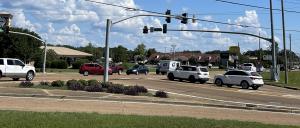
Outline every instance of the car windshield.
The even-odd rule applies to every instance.
[[[255,72],[251,72],[251,75],[254,76],[261,76],[259,73]]]
[[[139,65],[136,65],[132,68],[135,69],[139,68]]]
[[[200,68],[200,71],[203,72],[208,72],[208,69],[206,68]]]

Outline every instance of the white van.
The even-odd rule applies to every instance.
[[[158,63],[160,64],[158,65],[156,70],[156,74],[160,74],[160,72],[163,76],[164,75],[168,72],[171,71],[175,71],[179,66],[180,68],[181,64],[179,61],[166,60],[162,60]]]

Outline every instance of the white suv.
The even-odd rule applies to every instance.
[[[191,66],[182,66],[173,71],[168,72],[168,76],[167,74],[169,80],[179,79],[179,81],[186,80],[190,81],[192,83],[196,83],[194,82],[198,81],[202,84],[208,81],[210,77],[209,78],[209,73],[207,68],[203,67]]]
[[[34,78],[36,73],[35,71],[35,67],[31,66],[28,66],[23,63],[23,62],[18,59],[6,58],[0,58],[0,78],[3,77],[9,77],[16,81],[17,81],[21,78],[26,78],[27,81],[32,81]]]
[[[256,72],[257,71],[256,68],[253,63],[245,63],[241,66],[242,70],[248,71],[252,71]]]
[[[249,89],[247,88],[251,87],[255,90],[256,90],[260,87],[264,85],[263,79],[261,75],[260,75],[256,72],[249,71],[237,70],[230,70],[232,71],[228,71],[224,74],[216,75],[214,79],[215,84],[218,86],[226,85],[229,87],[233,86],[231,85],[236,85],[240,86],[244,89]]]

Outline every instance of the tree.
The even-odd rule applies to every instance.
[[[14,58],[18,58],[24,61],[28,61],[27,62],[36,60],[41,58],[42,54],[42,49],[39,48],[44,44],[42,42],[29,36],[24,35],[12,34],[11,33],[7,35],[3,33],[0,33],[0,55],[1,57]],[[28,29],[16,28],[11,28],[11,31],[18,32],[26,33],[38,37],[36,38],[40,38],[40,37],[37,33],[29,31]]]
[[[198,63],[198,59],[196,57],[192,56],[193,57],[189,58],[188,62],[189,60],[189,64],[193,65],[197,65]]]
[[[127,54],[127,50],[129,50],[121,45],[120,45],[114,48],[112,48],[112,51],[111,56],[113,60],[113,61],[118,63],[119,62],[127,62],[128,55]]]
[[[134,49],[135,55],[144,56],[145,56],[146,50],[146,46],[142,43],[138,45],[136,45],[138,46]]]
[[[147,50],[146,58],[147,56],[148,58],[153,54],[157,53],[156,49],[155,48],[151,48]]]

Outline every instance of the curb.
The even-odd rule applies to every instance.
[[[300,90],[300,88],[288,86],[282,86],[274,84],[268,83],[266,83],[266,85],[278,87],[283,88],[294,90]]]
[[[133,103],[150,103],[166,105],[179,105],[195,107],[200,107],[198,106],[207,107],[226,108],[231,109],[250,110],[262,111],[269,112],[278,112],[292,114],[300,114],[300,108],[292,108],[284,107],[280,108],[264,106],[259,106],[255,104],[248,104],[232,105],[207,103],[194,103],[175,101],[158,101],[140,100],[124,99],[108,98],[88,97],[68,96],[57,95],[53,96],[36,94],[11,94],[7,93],[9,94],[0,94],[0,96],[5,97],[15,97],[34,98],[47,98],[64,100],[70,100],[74,99],[81,100],[85,101],[83,100],[108,101],[115,101]]]

